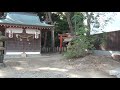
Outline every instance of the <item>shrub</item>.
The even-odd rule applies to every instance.
[[[84,16],[80,13],[79,15],[78,12],[76,16],[74,16],[73,20],[75,24],[74,27],[75,25],[75,36],[72,41],[68,44],[67,48],[67,52],[65,52],[64,56],[67,58],[73,58],[82,57],[88,54],[88,51],[93,48],[93,44],[91,43],[92,39],[91,36],[86,36],[87,32],[85,25],[83,24]],[[75,18],[76,17],[78,18]]]

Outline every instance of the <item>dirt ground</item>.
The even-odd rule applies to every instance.
[[[4,60],[5,66],[6,67],[1,67],[0,65],[0,78],[117,78],[114,76],[110,76],[109,74],[109,70],[110,70],[120,67],[120,62],[114,60],[109,57],[100,56],[96,56],[90,55],[83,58],[81,58],[73,60],[67,60],[60,54],[56,54],[52,55],[43,55],[38,57],[28,58],[17,58],[11,59],[13,58],[6,59]]]

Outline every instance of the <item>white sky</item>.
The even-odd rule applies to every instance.
[[[100,22],[101,26],[99,28],[95,29],[95,28],[91,28],[91,34],[95,34],[102,33],[102,31],[107,32],[115,31],[120,30],[120,12],[106,12],[106,16],[101,16],[99,20],[100,20]],[[110,22],[107,24],[106,25],[103,29],[102,24],[104,24],[104,19],[108,18],[111,17],[112,17],[112,21],[111,19]],[[93,30],[94,29],[96,30],[96,32]],[[105,13],[104,11],[103,13]],[[114,14],[114,15],[113,16],[113,14]]]

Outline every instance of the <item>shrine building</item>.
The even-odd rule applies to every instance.
[[[41,54],[41,31],[44,30],[50,31],[55,26],[48,24],[47,24],[41,21],[40,20],[38,15],[33,13],[17,12],[9,12],[5,14],[7,15],[6,16],[5,18],[1,18],[0,21],[0,30],[2,33],[4,35],[8,37],[8,39],[4,44],[5,50],[4,54],[7,55],[17,54],[18,55],[23,53],[23,52],[27,54]]]

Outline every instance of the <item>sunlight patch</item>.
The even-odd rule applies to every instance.
[[[16,70],[21,70],[25,68],[19,67],[14,67]]]
[[[1,70],[0,72],[0,77],[3,77],[4,75],[4,74]]]
[[[74,74],[70,74],[69,76],[73,78],[79,78],[81,76]]]
[[[2,72],[1,74],[0,72],[0,77],[3,76]]]
[[[43,67],[41,68],[37,68],[40,70],[48,70],[59,71],[64,72],[69,70],[64,69],[54,68],[47,67]]]

